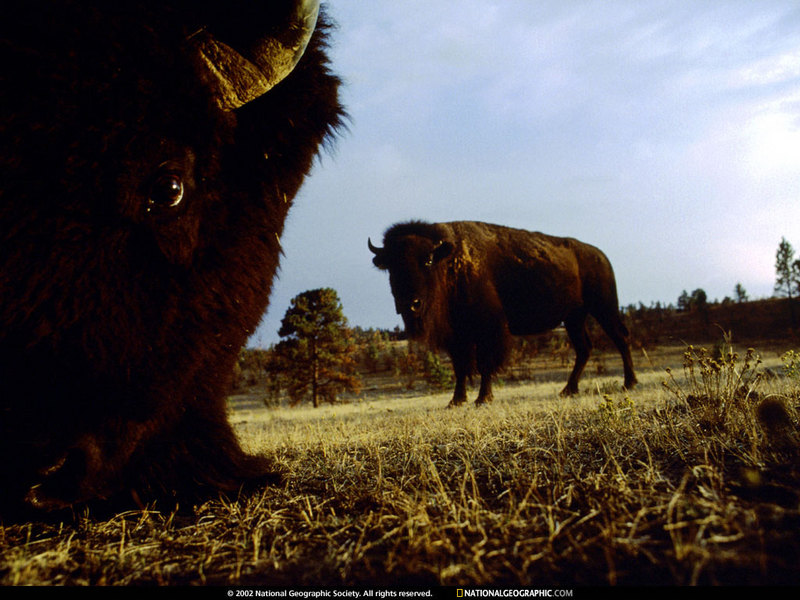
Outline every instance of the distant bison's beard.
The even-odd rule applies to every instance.
[[[449,341],[452,336],[452,328],[447,317],[447,311],[443,300],[437,303],[435,298],[421,302],[415,311],[405,310],[401,313],[407,337],[411,340],[418,342],[432,349],[446,349]]]
[[[401,314],[403,321],[405,330],[408,338],[417,341],[423,341],[425,329],[423,322],[420,316],[414,313],[405,312]]]

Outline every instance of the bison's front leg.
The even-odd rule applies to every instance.
[[[448,405],[448,408],[456,407],[462,405],[466,402],[467,398],[466,383],[469,372],[468,367],[468,363],[452,355],[451,356],[455,378],[455,386],[453,396]]]
[[[565,321],[565,325],[567,332],[576,354],[575,361],[573,368],[566,385],[561,392],[561,396],[569,396],[578,394],[578,382],[588,361],[591,352],[592,344],[586,329],[586,320],[587,316],[585,311],[581,310],[569,316]]]
[[[462,339],[456,339],[448,348],[447,350],[452,362],[455,379],[455,387],[453,396],[447,408],[464,405],[467,400],[467,381],[472,375],[475,362],[476,348],[474,342],[466,341]]]
[[[491,403],[493,399],[492,386],[492,375],[489,373],[483,373],[481,376],[481,383],[479,393],[475,403],[477,405],[482,405]]]
[[[462,405],[466,402],[467,397],[466,390],[466,375],[460,375],[456,374],[456,382],[453,396],[448,405],[448,408],[450,408]]]

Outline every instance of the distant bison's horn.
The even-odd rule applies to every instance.
[[[383,248],[380,248],[373,245],[370,238],[368,238],[368,246],[372,253],[376,255],[377,255],[383,252]]]
[[[208,30],[203,30],[193,36],[191,40],[195,47],[217,103],[224,110],[234,110],[263,95],[290,74],[301,58],[316,27],[320,4],[320,0],[297,0],[285,28],[278,33],[263,37],[246,49],[235,49],[218,40]]]

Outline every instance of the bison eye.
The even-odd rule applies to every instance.
[[[148,200],[149,206],[170,207],[175,207],[180,203],[184,195],[184,185],[180,176],[174,173],[166,173],[156,178],[152,186]]]

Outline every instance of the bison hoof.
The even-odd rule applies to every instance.
[[[484,397],[480,397],[476,399],[475,404],[477,406],[485,406],[489,404],[493,401],[493,397],[491,396],[488,396]]]
[[[459,407],[465,404],[465,400],[458,400],[452,399],[448,404],[446,408],[454,408]]]
[[[567,397],[575,395],[579,394],[577,389],[569,388],[565,387],[560,393],[561,398],[562,397]]]

